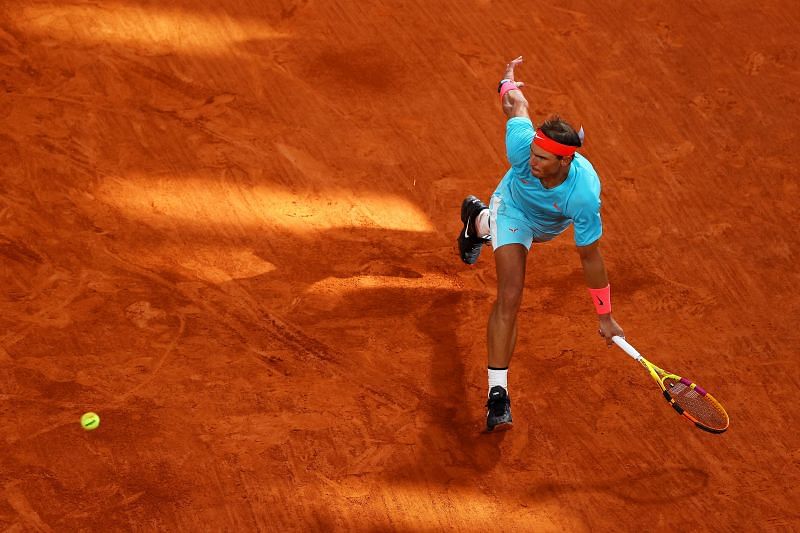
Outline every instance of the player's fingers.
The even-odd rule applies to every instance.
[[[517,87],[520,88],[524,87],[524,82],[515,82]]]

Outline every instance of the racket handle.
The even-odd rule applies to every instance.
[[[638,361],[642,359],[641,354],[630,344],[622,337],[618,336],[613,336],[612,341],[616,344],[628,355],[634,359]]]

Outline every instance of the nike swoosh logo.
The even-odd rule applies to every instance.
[[[465,238],[469,238],[468,230],[470,223],[470,217],[468,217],[465,228],[464,235]]]
[[[597,297],[598,302],[600,306],[604,305],[604,304],[603,300],[599,297]]]

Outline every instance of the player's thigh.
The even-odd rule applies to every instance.
[[[524,287],[526,264],[528,249],[521,244],[515,243],[499,247],[494,252],[498,282],[497,293],[498,301],[503,305],[515,308],[520,304]]]

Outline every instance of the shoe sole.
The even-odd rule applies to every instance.
[[[459,256],[462,262],[468,265],[474,265],[477,261],[479,259],[481,250],[478,251],[477,255],[474,259],[470,260],[464,258],[461,252],[461,241],[463,238],[463,234],[456,239]]]
[[[474,265],[477,261],[481,253],[481,249],[479,249],[475,258],[470,261],[464,258],[461,254],[461,245],[462,239],[465,240],[468,238],[472,239],[473,237],[465,237],[464,235],[468,228],[466,227],[471,223],[475,223],[469,219],[470,206],[476,201],[482,203],[479,198],[473,195],[469,195],[462,203],[461,210],[461,220],[463,225],[460,233],[456,240],[458,244],[460,257],[463,263],[470,265]],[[481,210],[487,208],[485,204]],[[487,242],[483,242],[481,247]]]
[[[513,429],[513,422],[509,422],[505,423],[501,423],[497,425],[490,429],[487,427],[484,433],[489,433],[507,431]]]

